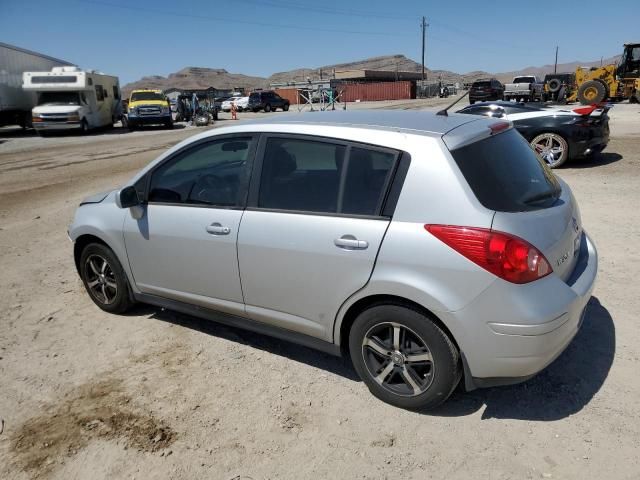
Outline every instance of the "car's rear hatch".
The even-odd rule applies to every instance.
[[[454,159],[479,202],[485,207],[495,211],[491,230],[505,232],[522,238],[543,253],[556,275],[565,280],[569,278],[575,266],[582,233],[580,214],[570,189],[565,183],[559,180],[537,156],[526,141],[513,128],[474,141],[462,143],[460,147],[450,149]],[[447,142],[447,135],[442,138]],[[500,131],[494,127],[493,131]]]

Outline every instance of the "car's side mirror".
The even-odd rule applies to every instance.
[[[137,192],[135,186],[128,186],[119,191],[119,204],[120,208],[128,208],[140,205],[141,201],[139,200]]]

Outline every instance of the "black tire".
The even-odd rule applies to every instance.
[[[283,107],[283,111],[285,112],[289,110],[289,104],[284,104]]]
[[[548,91],[552,93],[555,93],[559,91],[562,85],[561,81],[556,78],[550,79],[547,85],[548,87]]]
[[[583,83],[578,90],[578,99],[581,104],[588,105],[604,101],[607,96],[607,88],[602,82],[595,80],[591,80]]]
[[[172,121],[169,121],[164,124],[164,125],[166,129],[173,129],[174,127],[174,125]]]
[[[86,119],[82,119],[80,126],[80,130],[82,135],[85,135],[89,133],[89,127],[87,122]]]
[[[469,102],[472,106],[475,102],[475,100],[470,100]]]
[[[266,104],[264,107],[264,111],[268,113],[272,111],[272,108],[270,104]]]
[[[349,334],[349,348],[354,368],[374,396],[387,403],[404,409],[429,409],[438,406],[448,398],[458,384],[461,377],[460,355],[455,345],[445,332],[429,317],[415,310],[401,305],[389,304],[379,304],[364,311],[356,319]],[[388,339],[384,341],[374,332],[388,332],[394,336],[398,328],[398,341]],[[387,350],[384,355],[365,344],[375,338],[377,345]],[[427,354],[432,360],[410,360],[411,356],[416,358]],[[417,355],[413,349],[420,345],[421,341],[423,347]],[[381,382],[376,379],[376,375],[384,375]],[[398,349],[393,351],[395,343]]]
[[[103,310],[112,313],[122,313],[129,309],[135,303],[130,299],[128,279],[120,263],[112,250],[103,244],[91,243],[84,248],[80,257],[80,272],[83,283],[87,292],[94,303]],[[100,260],[105,261],[107,265],[106,269],[101,267]],[[95,281],[100,282],[95,286],[90,285]]]

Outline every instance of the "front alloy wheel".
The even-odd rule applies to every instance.
[[[88,256],[85,262],[85,277],[90,294],[100,302],[106,305],[112,304],[115,300],[117,296],[118,290],[113,269],[109,264],[107,260],[99,255],[95,254]]]
[[[78,264],[83,283],[93,302],[101,309],[113,313],[121,313],[130,308],[133,302],[129,295],[129,287],[126,275],[120,263],[111,249],[102,244],[93,243],[86,246],[81,253]]]
[[[565,139],[561,136],[551,132],[538,135],[531,141],[531,145],[544,162],[551,168],[556,168],[563,164],[568,159],[568,145]]]

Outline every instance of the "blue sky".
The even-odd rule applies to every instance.
[[[594,16],[592,8],[580,8],[585,2],[561,1],[544,10],[552,2],[532,2],[453,1],[323,0],[219,0],[0,0],[0,41],[30,49],[119,76],[123,84],[146,75],[166,75],[187,66],[222,68],[234,73],[267,76],[277,71],[351,61],[373,56],[401,53],[420,62],[420,17],[425,14],[428,22],[426,63],[429,68],[450,70],[461,73],[476,70],[498,72],[552,63],[556,44],[560,46],[559,62],[588,61],[621,53],[623,42],[640,41],[638,22],[640,11],[636,0],[620,0],[599,4],[599,13]],[[620,12],[609,19],[610,12]]]

